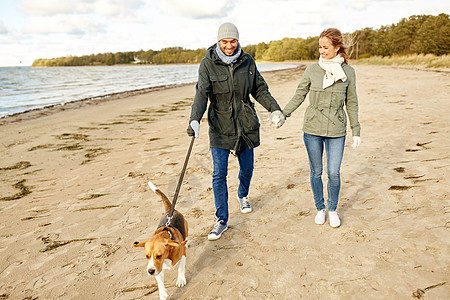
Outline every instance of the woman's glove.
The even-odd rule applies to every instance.
[[[353,136],[353,141],[352,148],[354,149],[360,146],[361,142],[361,138],[358,136]]]
[[[285,122],[285,118],[283,114],[280,110],[275,110],[277,111],[272,112],[270,117],[271,125],[275,126],[277,128],[281,127],[284,123]]]
[[[188,135],[191,136],[195,136],[195,138],[199,138],[199,133],[200,125],[198,121],[194,120],[192,121],[191,121],[187,130]]]

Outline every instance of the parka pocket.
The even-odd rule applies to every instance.
[[[319,113],[319,109],[320,108],[309,105],[307,108],[304,117],[304,121],[305,123],[309,123],[313,121],[318,122],[319,120],[318,116],[316,115]]]
[[[227,82],[228,76],[225,74],[221,74],[223,75],[210,75],[210,79],[212,83],[213,90],[213,94],[220,94],[229,93],[230,90],[228,84],[228,80]]]
[[[338,109],[336,113],[337,117],[337,118],[339,121],[341,123],[345,125],[347,120],[346,114],[345,113],[343,109],[341,108],[339,109]]]
[[[310,132],[319,132],[322,127],[323,120],[322,117],[323,116],[319,109],[315,107],[310,105],[306,110],[304,117],[303,128],[303,130],[307,130]]]
[[[337,109],[341,109],[343,106],[345,102],[345,100],[346,94],[342,92],[333,92],[332,95],[332,105]]]
[[[244,102],[243,103],[243,108],[244,114],[243,125],[245,129],[250,130],[250,131],[259,129],[260,125],[258,117],[256,111],[253,106]]]
[[[210,106],[208,114],[208,122],[210,127],[214,132],[225,135],[230,136],[235,135],[235,128],[233,118],[232,110],[227,110],[223,111],[219,110],[216,110]]]

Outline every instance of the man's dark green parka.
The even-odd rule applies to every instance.
[[[250,95],[266,109],[271,112],[281,109],[269,92],[267,84],[257,69],[254,59],[243,51],[234,65],[226,65],[215,52],[216,44],[207,49],[205,57],[200,63],[198,81],[196,87],[196,93],[192,107],[190,121],[195,120],[200,121],[207,109],[208,99],[210,100],[207,117],[209,126],[210,147],[237,151],[240,137],[247,143],[250,148],[254,148],[260,145],[259,121],[253,103],[250,99]]]

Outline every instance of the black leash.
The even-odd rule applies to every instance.
[[[168,214],[168,218],[166,224],[164,226],[169,227],[171,220],[172,219],[175,206],[179,193],[183,179],[187,166],[189,159],[193,146],[195,138],[195,136],[192,136],[192,137],[188,151],[186,155],[186,156],[183,168],[180,175],[178,183],[170,209]]]

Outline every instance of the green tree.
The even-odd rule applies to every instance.
[[[268,46],[267,44],[263,42],[256,45],[256,49],[254,58],[257,60],[262,60],[265,52],[268,48]]]
[[[441,14],[436,17],[431,17],[426,19],[418,30],[415,39],[411,45],[411,49],[415,52],[421,54],[429,54],[442,55],[450,53],[450,24],[449,15],[445,14]]]
[[[115,57],[113,53],[107,53],[104,59],[104,63],[107,65],[114,65],[115,63]]]
[[[242,48],[244,52],[250,55],[254,58],[255,58],[256,52],[256,45],[248,45],[250,46],[242,47]]]

